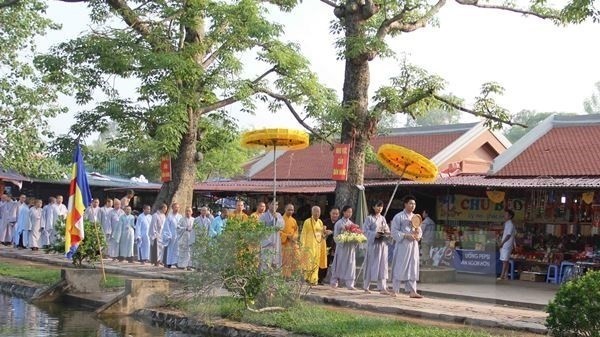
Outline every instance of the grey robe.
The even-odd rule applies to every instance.
[[[17,211],[19,203],[15,201],[9,201],[4,203],[0,209],[2,213],[2,220],[0,223],[0,242],[12,242],[13,233],[17,215]]]
[[[365,260],[366,260],[364,278],[365,282],[368,282],[378,280],[386,280],[388,277],[388,246],[385,240],[375,238],[378,232],[390,233],[390,230],[385,219],[382,215],[369,215],[366,219],[363,225],[363,231],[367,238],[367,250]]]
[[[138,244],[139,256],[140,260],[150,260],[150,239],[149,237],[150,225],[152,218],[152,214],[143,214],[143,213],[138,216],[136,223],[136,227],[135,232],[136,236],[136,240]]]
[[[262,269],[268,266],[273,267],[280,268],[282,264],[282,252],[280,232],[284,226],[284,221],[282,215],[276,212],[274,216],[271,212],[265,212],[258,220],[266,225],[264,226],[276,228],[277,230],[266,239],[261,242],[261,253]]]
[[[336,242],[336,247],[334,259],[331,266],[332,270],[331,278],[331,282],[334,283],[339,280],[354,282],[356,274],[356,261],[355,254],[358,243],[348,243]],[[353,223],[350,220],[342,217],[335,223],[334,230],[334,238],[343,232],[345,226]]]
[[[132,214],[128,215],[123,214],[120,218],[117,224],[116,228],[113,228],[111,236],[112,240],[118,244],[118,252],[117,256],[122,257],[128,258],[133,257],[134,238],[135,222],[135,218]]]
[[[177,225],[182,216],[181,214],[169,214],[166,219],[164,225],[162,233],[163,245],[167,248],[166,265],[176,265],[178,261],[178,254],[179,256],[178,248],[178,244]]]
[[[99,220],[102,226],[104,234],[108,237],[111,233],[112,232],[111,219],[111,212],[114,208],[108,208],[104,206],[99,209]]]
[[[124,211],[121,209],[114,209],[114,207],[110,214],[111,233],[110,235],[108,245],[108,249],[107,253],[109,257],[115,258],[119,256],[119,249],[120,231],[117,240],[117,236],[112,236],[119,226],[119,222],[122,215],[124,215]]]
[[[32,207],[29,212],[29,220],[27,228],[29,237],[28,240],[30,248],[39,248],[41,245],[41,238],[42,208]]]
[[[28,241],[29,237],[27,231],[28,226],[29,228],[29,206],[25,203],[19,205],[17,215],[17,219],[15,227],[15,231],[13,237],[13,243],[17,246],[19,243],[20,236],[22,233],[22,240],[23,246],[28,247]]]
[[[41,223],[43,230],[41,234],[41,245],[46,246],[54,244],[55,240],[54,224],[57,220],[57,214],[54,210],[53,204],[48,204],[43,207],[42,212],[42,223]]]
[[[163,251],[164,249],[162,241],[162,234],[163,226],[167,215],[161,213],[157,211],[153,214],[150,225],[149,237],[152,246],[151,249],[153,253],[150,254],[152,259],[156,258],[156,260],[152,260],[153,263],[158,263],[163,261]]]
[[[182,268],[191,267],[191,247],[195,241],[194,221],[193,217],[188,218],[184,217],[179,220],[177,227],[178,239],[178,256],[177,267]]]
[[[410,241],[402,237],[405,234],[412,234],[412,225],[411,221],[412,215],[408,215],[404,210],[394,216],[391,225],[391,232],[395,242],[395,247],[392,265],[392,279],[396,281],[419,281],[419,248],[417,240]],[[422,235],[422,231],[418,228],[417,233],[419,240]]]

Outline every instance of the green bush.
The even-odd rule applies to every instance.
[[[84,223],[84,230],[85,238],[81,241],[77,250],[72,259],[74,265],[80,267],[84,261],[93,264],[101,260],[101,251],[98,247],[106,247],[106,240],[101,225],[85,220]],[[49,252],[65,253],[65,225],[64,221],[59,221],[55,224],[56,242],[45,251]]]
[[[572,337],[577,336],[600,337],[600,271],[590,271],[583,276],[563,284],[554,298],[547,307],[548,316],[546,324],[552,335],[559,337]]]
[[[225,289],[235,298],[243,302],[248,309],[271,307],[287,307],[293,304],[301,295],[304,285],[301,273],[295,273],[292,278],[282,277],[280,268],[261,266],[261,241],[273,233],[272,229],[254,219],[243,221],[228,218],[227,224],[222,234],[214,238],[210,238],[205,235],[198,235],[193,250],[193,263],[198,271],[188,275],[187,286],[195,290],[200,297],[209,298],[216,289]]]

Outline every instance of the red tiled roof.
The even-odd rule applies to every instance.
[[[288,151],[277,159],[277,180],[324,180],[331,179],[332,171],[333,152],[328,144],[320,143],[309,146],[305,149],[296,151]],[[381,144],[388,143],[392,143],[406,147],[420,153],[426,157],[431,158],[465,133],[465,129],[460,131],[435,134],[413,134],[405,135],[381,136],[374,139],[371,143],[376,151]],[[382,173],[376,165],[367,165],[365,168],[365,179],[383,179],[391,177]],[[273,178],[273,166],[272,163],[263,169],[250,178],[256,180],[267,180]]]
[[[556,126],[532,144],[500,170],[493,176],[528,176],[532,177],[545,176],[558,177],[563,176],[600,176],[600,124],[593,125]]]
[[[258,193],[269,193],[273,191],[273,182],[265,180],[235,180],[231,181],[222,181],[197,183],[194,187],[194,191],[213,192],[235,192]],[[277,193],[331,193],[335,190],[336,182],[331,180],[321,181],[287,181],[277,181]]]
[[[473,175],[474,176],[464,175],[465,176],[445,177],[441,177],[430,183],[405,180],[401,181],[400,185],[404,186],[409,185],[449,187],[480,187],[503,188],[596,188],[600,188],[600,177],[590,178],[574,178],[570,177],[556,178],[547,177],[535,178],[498,178]],[[398,181],[370,181],[363,184],[367,187],[395,186]]]

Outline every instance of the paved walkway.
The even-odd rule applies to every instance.
[[[381,295],[376,292],[367,295],[362,291],[352,291],[341,288],[333,289],[327,286],[319,286],[311,288],[307,296],[310,301],[383,313],[406,315],[414,317],[479,326],[501,328],[539,333],[546,333],[544,322],[547,315],[542,309],[555,294],[557,286],[548,284],[520,281],[507,281],[497,282],[492,278],[473,275],[458,274],[456,282],[440,284],[418,284],[426,299],[411,299],[406,296],[393,297]],[[123,262],[104,261],[106,272],[134,277],[149,278],[160,278],[178,282],[188,271]],[[10,247],[0,246],[0,257],[22,259],[72,268],[72,263],[59,254],[47,254],[41,251],[21,250]]]

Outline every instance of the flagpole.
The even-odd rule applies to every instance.
[[[98,250],[100,257],[101,269],[103,277],[103,278],[105,285],[107,281],[106,276],[105,269],[103,261],[102,251],[102,247],[100,244],[100,240],[98,232],[98,224],[99,223],[95,222],[94,223],[95,232],[98,244]]]

